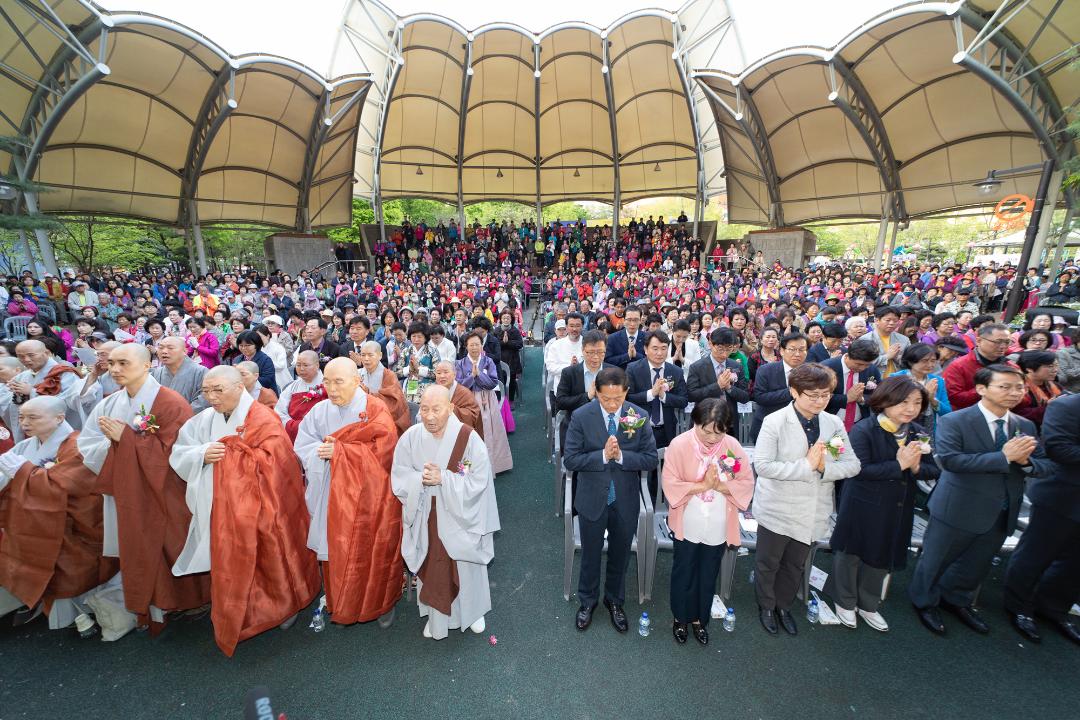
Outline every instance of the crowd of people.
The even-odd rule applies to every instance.
[[[323,592],[314,621],[392,623],[397,599],[415,582],[427,637],[444,638],[451,628],[483,632],[490,601],[486,574],[499,524],[493,477],[514,467],[509,445],[521,384],[523,346],[541,341],[553,413],[562,410],[563,463],[573,472],[582,543],[576,626],[584,631],[602,599],[617,630],[626,632],[624,579],[638,511],[638,473],[648,472],[667,500],[675,550],[671,584],[674,638],[705,643],[722,551],[739,543],[739,524],[749,510],[758,521],[754,585],[764,630],[798,633],[792,610],[812,543],[830,538],[836,561],[827,590],[844,625],[889,629],[880,609],[883,577],[905,566],[918,482],[935,483],[925,544],[908,592],[925,626],[943,634],[942,607],[981,633],[987,628],[972,600],[1004,538],[1013,532],[1026,485],[1032,516],[1009,565],[1005,604],[1019,632],[1038,639],[1035,615],[1043,615],[1076,642],[1080,631],[1066,613],[1080,591],[1080,501],[1069,478],[1077,471],[1079,338],[1062,313],[1036,310],[1016,329],[998,323],[985,273],[1007,278],[1008,270],[927,265],[882,270],[852,264],[787,268],[749,259],[751,249],[706,258],[683,218],[635,221],[617,232],[573,223],[471,226],[406,224],[375,249],[373,269],[356,271],[345,261],[332,277],[241,269],[196,277],[190,273],[144,272],[8,278],[5,328],[26,338],[0,341],[0,611],[23,623],[44,612],[52,626],[115,640],[138,626],[157,632],[172,613],[209,612],[219,647],[230,656],[242,639],[292,622]],[[1076,297],[1076,268],[1069,264],[1042,298]],[[738,422],[750,410],[750,445],[739,443]],[[542,305],[528,328],[524,312],[532,298]],[[601,558],[606,544],[607,568],[601,597]]]

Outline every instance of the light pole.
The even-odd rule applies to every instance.
[[[1043,163],[1002,170],[990,170],[985,179],[974,184],[981,194],[991,195],[1002,185],[999,178],[1027,173],[1041,168],[1040,179],[1032,213],[1026,232],[1024,242],[1012,285],[1008,295],[1003,318],[1004,323],[1008,323],[1018,312],[1023,295],[1023,289],[1027,271],[1039,226],[1055,163],[1054,159],[1047,159]]]

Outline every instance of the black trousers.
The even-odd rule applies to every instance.
[[[805,565],[809,552],[810,546],[787,536],[774,532],[759,524],[755,557],[755,591],[759,608],[766,609],[789,610],[794,603],[798,591],[801,586]]]
[[[703,626],[707,626],[711,616],[711,606],[721,562],[726,548],[724,544],[715,546],[675,539],[673,547],[673,559],[670,594],[672,610],[675,620],[682,622],[699,622]]]
[[[1029,525],[1022,535],[1010,562],[1005,576],[1004,597],[1005,609],[1012,613],[1031,616],[1038,613],[1053,620],[1062,621],[1069,619],[1068,613],[1073,603],[1080,599],[1080,523],[1058,513],[1046,505],[1033,505]]]
[[[636,522],[624,522],[614,505],[607,505],[598,520],[591,521],[578,514],[581,539],[581,567],[579,576],[578,593],[579,602],[584,607],[593,607],[598,603],[601,563],[604,545],[604,531],[607,530],[607,560],[604,598],[613,604],[622,605],[625,599],[625,578],[633,539],[636,532]]]
[[[937,607],[942,599],[950,604],[963,607],[972,605],[976,591],[988,574],[994,557],[999,551],[1006,536],[1006,511],[1002,510],[992,529],[985,533],[971,533],[931,517],[924,538],[923,551],[908,587],[909,597],[917,608]]]

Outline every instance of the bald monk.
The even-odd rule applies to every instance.
[[[285,630],[294,623],[297,613],[312,602],[321,587],[316,556],[306,547],[309,519],[304,503],[304,485],[300,465],[274,411],[254,400],[244,385],[239,367],[219,366],[206,371],[200,391],[211,406],[184,423],[170,457],[170,465],[187,484],[186,500],[192,515],[186,542],[172,569],[174,575],[211,572],[211,614],[217,646],[231,658],[239,642],[279,625]]]
[[[16,345],[16,356],[26,370],[13,378],[8,384],[13,396],[10,402],[17,406],[28,399],[40,395],[58,396],[65,404],[66,421],[76,430],[82,429],[84,416],[92,406],[93,399],[86,399],[80,396],[81,385],[76,384],[80,377],[72,366],[60,364],[42,342],[35,340],[25,340]],[[10,429],[16,442],[25,438],[17,424]]]
[[[394,420],[400,434],[405,432],[412,423],[409,408],[397,378],[392,372],[387,372],[381,363],[382,347],[377,341],[366,341],[361,344],[358,356],[361,364],[359,368],[362,389],[365,393],[377,395],[385,402]]]
[[[389,475],[398,434],[389,410],[379,397],[362,392],[356,365],[350,358],[334,358],[324,368],[324,384],[328,399],[317,403],[300,424],[294,447],[305,470],[308,484],[306,498],[311,518],[308,545],[322,562],[326,604],[333,621],[342,625],[378,619],[384,628],[392,624],[394,607],[401,596],[403,573],[401,553],[401,505],[393,494]]]
[[[475,430],[482,440],[483,438],[483,421],[481,411],[472,391],[456,382],[456,368],[453,362],[442,361],[436,364],[435,373],[435,382],[448,390],[452,406],[452,411],[459,421]]]
[[[275,410],[282,422],[291,441],[295,441],[299,424],[315,405],[326,397],[323,381],[323,375],[320,369],[318,353],[309,350],[299,352],[295,364],[297,379],[283,388],[282,392],[275,406]]]
[[[18,415],[19,407],[12,402],[12,392],[8,385],[11,380],[25,369],[16,357],[0,356],[0,452],[5,452],[14,446],[15,439],[11,428],[18,427]]]
[[[56,397],[43,395],[29,400],[19,407],[19,422],[27,438],[0,456],[0,526],[5,530],[0,538],[0,616],[20,605],[27,607],[31,619],[34,612],[45,611],[51,629],[67,628],[77,617],[84,636],[92,635],[93,621],[84,615],[89,610],[83,596],[115,576],[119,569],[115,559],[102,557],[102,496],[93,492],[97,478],[84,464],[77,447],[77,433],[65,420],[66,403]]]
[[[238,371],[245,389],[252,399],[273,410],[278,400],[276,393],[271,389],[262,386],[259,382],[259,366],[252,361],[242,361],[233,365]]]
[[[476,433],[453,416],[448,389],[435,383],[423,392],[419,411],[421,422],[404,433],[395,449],[392,476],[394,491],[401,502],[404,534],[401,550],[409,567],[419,578],[418,603],[421,616],[429,618],[422,635],[436,640],[445,638],[451,628],[482,633],[486,627],[484,617],[491,607],[487,568],[494,555],[493,533],[500,529],[492,471],[486,445]]]
[[[207,574],[173,577],[171,569],[185,543],[191,514],[185,502],[186,485],[169,466],[169,457],[180,428],[192,415],[190,404],[176,392],[163,387],[150,376],[150,354],[143,345],[124,344],[109,353],[109,374],[121,389],[104,399],[91,412],[77,442],[86,466],[98,475],[97,491],[104,494],[104,556],[119,557],[122,579],[122,605],[109,599],[107,612],[98,607],[98,622],[107,630],[101,614],[107,614],[118,635],[149,623],[154,634],[160,631],[167,612],[198,608],[209,602],[210,584]]]

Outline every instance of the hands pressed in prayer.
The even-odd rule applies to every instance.
[[[824,470],[825,456],[825,444],[820,440],[810,447],[806,457],[812,469],[820,472]]]
[[[101,416],[98,420],[99,427],[104,435],[114,442],[119,442],[122,436],[125,427],[125,423],[115,418],[105,416]]]
[[[19,381],[10,381],[8,384],[9,389],[14,393],[24,395],[29,395],[32,390],[32,386],[28,383]]]
[[[210,442],[204,454],[204,464],[213,464],[218,462],[223,459],[226,451],[226,446],[219,442]]]
[[[616,436],[612,435],[607,438],[604,448],[604,457],[606,461],[613,461],[617,459],[621,453]]]
[[[422,483],[427,486],[433,486],[440,485],[442,477],[440,468],[433,463],[425,463],[422,472]]]
[[[326,436],[321,444],[317,447],[317,455],[320,459],[329,460],[333,457],[334,446],[336,439],[331,436]]]

